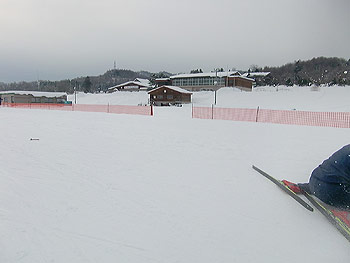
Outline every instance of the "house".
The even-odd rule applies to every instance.
[[[272,83],[273,78],[271,74],[271,72],[246,72],[248,73],[244,73],[243,76],[254,79],[255,80],[253,84],[256,86],[271,85]]]
[[[151,88],[152,87],[150,82],[146,79],[137,78],[133,81],[129,81],[112,87],[108,88],[108,92],[111,93],[117,91],[134,91],[147,90]]]
[[[192,93],[187,90],[174,86],[162,86],[147,92],[150,96],[150,103],[157,106],[165,106],[181,104],[186,103],[191,103],[191,99]]]
[[[184,89],[190,91],[195,91],[208,90],[215,91],[223,87],[234,87],[238,88],[242,90],[251,91],[254,79],[249,78],[241,75],[238,71],[231,71],[227,72],[219,72],[201,73],[185,74],[181,74],[169,77],[172,86],[176,86]],[[156,82],[157,83],[162,81],[162,79],[157,79]]]
[[[171,86],[171,79],[169,78],[159,78],[155,79],[155,84],[157,87],[164,86]]]
[[[49,92],[27,91],[3,91],[5,92],[0,92],[1,102],[4,103],[25,103],[29,104],[32,103],[45,103],[64,104],[68,104],[72,103],[67,101],[67,93]]]

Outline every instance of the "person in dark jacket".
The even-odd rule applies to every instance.
[[[308,183],[298,184],[296,185],[284,180],[285,184],[296,193],[300,193],[303,190],[315,196],[325,203],[343,209],[350,209],[350,144],[349,144],[332,154],[329,158],[325,160],[316,168],[312,172]]]
[[[350,208],[350,144],[343,147],[339,150],[331,155],[328,159],[324,160],[318,167],[314,169],[309,180],[308,187],[310,192],[317,197],[322,201],[333,206],[344,208]],[[302,184],[301,186],[302,190],[303,188]]]

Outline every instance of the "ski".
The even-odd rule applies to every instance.
[[[257,167],[253,165],[252,164],[252,168],[268,179],[275,184],[282,190],[290,196],[305,208],[310,211],[312,211],[314,210],[312,206],[311,206],[307,203],[299,196],[295,193],[279,180],[273,177]]]
[[[350,219],[349,217],[350,213],[346,211],[339,210],[335,208],[328,208],[328,206],[322,203],[314,198],[309,194],[305,192],[304,191],[304,196],[325,216],[330,223],[334,225],[343,236],[350,242]]]

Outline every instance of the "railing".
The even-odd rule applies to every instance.
[[[80,104],[61,104],[39,103],[3,103],[2,107],[8,107],[30,109],[37,109],[56,110],[71,111],[94,112],[100,112],[120,114],[145,115],[153,115],[153,110],[152,106],[139,106],[117,105],[102,105]]]
[[[255,109],[227,108],[218,108],[211,106],[213,107],[192,107],[192,117],[195,118],[205,119],[228,120],[237,121],[258,122],[269,123],[284,124],[299,125],[318,126],[344,128],[350,128],[350,112],[308,112],[310,111],[282,110]]]

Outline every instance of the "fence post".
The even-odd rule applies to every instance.
[[[214,119],[214,105],[212,103],[212,119]]]
[[[192,120],[194,117],[194,104],[192,102],[192,110],[191,114],[192,116]]]
[[[107,113],[111,112],[110,111],[109,108],[109,104],[108,102],[107,109]]]
[[[259,109],[259,105],[257,108],[256,115],[256,122],[258,122]]]
[[[150,108],[152,109],[150,109],[151,111],[150,113],[152,117],[153,115],[153,104],[151,102]]]

